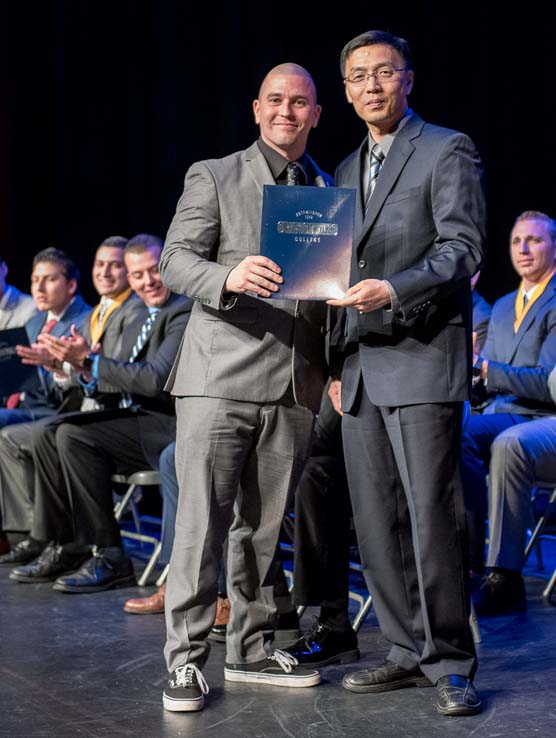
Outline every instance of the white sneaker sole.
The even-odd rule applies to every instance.
[[[182,700],[170,698],[165,694],[163,694],[163,706],[166,710],[174,712],[180,712],[199,711],[203,709],[204,705],[204,697],[202,696],[196,699]]]
[[[246,671],[225,668],[224,671],[225,680],[236,682],[263,684],[286,687],[310,687],[318,685],[321,680],[319,672],[316,671],[307,675],[277,674],[270,674],[262,672]]]

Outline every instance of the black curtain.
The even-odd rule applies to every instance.
[[[322,3],[265,3],[246,1],[216,3],[182,0],[44,0],[40,2],[19,1],[6,4],[0,14],[2,103],[0,107],[0,251],[9,264],[11,282],[27,290],[33,254],[52,244],[69,251],[83,269],[82,291],[92,302],[96,299],[89,279],[93,251],[104,236],[148,231],[164,237],[180,194],[186,167],[198,159],[223,156],[249,144],[257,135],[250,106],[265,73],[276,64],[291,60],[306,66],[315,77],[323,110],[320,126],[311,134],[310,152],[332,174],[337,163],[359,144],[366,132],[346,101],[337,63],[342,46],[357,33],[382,27],[407,38],[412,48],[417,76],[410,104],[425,120],[465,131],[474,139],[484,160],[489,214],[489,252],[478,289],[491,301],[515,287],[517,282],[508,258],[508,236],[514,218],[525,209],[538,209],[556,216],[554,129],[554,10],[547,4],[526,3],[515,10],[497,9],[489,2],[391,4],[381,10],[366,2],[343,3],[331,14]]]

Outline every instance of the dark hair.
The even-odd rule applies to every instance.
[[[78,268],[74,261],[63,251],[54,247],[49,247],[37,253],[34,258],[32,264],[33,269],[39,262],[46,262],[61,265],[65,276],[67,280],[75,279],[79,287],[80,273]]]
[[[384,44],[392,47],[400,54],[403,59],[407,69],[413,69],[413,65],[410,48],[406,40],[400,37],[394,35],[387,31],[373,30],[362,33],[354,38],[346,44],[342,50],[340,57],[340,63],[342,78],[345,78],[345,71],[347,60],[351,53],[357,49],[363,47],[378,44]]]
[[[104,246],[124,249],[128,243],[128,239],[124,237],[120,236],[111,236],[102,240],[98,248]]]
[[[148,249],[155,248],[162,250],[164,243],[162,239],[154,235],[143,233],[142,234],[138,234],[129,239],[126,246],[125,245],[124,253],[132,252],[133,253],[142,253]]]

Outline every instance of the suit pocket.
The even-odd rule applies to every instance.
[[[203,308],[203,320],[211,322],[226,323],[241,325],[245,325],[254,324],[258,318],[259,312],[256,308],[236,305],[228,310],[222,311],[213,310],[209,308]]]
[[[389,205],[406,200],[413,197],[421,197],[422,189],[420,186],[418,186],[399,192],[395,192],[390,195],[384,202],[384,207]]]

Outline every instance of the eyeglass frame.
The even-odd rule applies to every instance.
[[[392,70],[393,72],[410,71],[407,67],[400,68],[396,68],[389,65],[383,64],[372,72],[366,71],[364,73],[362,69],[360,73],[365,75],[365,79],[360,82],[355,82],[349,79],[349,75],[343,78],[344,83],[349,83],[353,85],[358,86],[366,84],[371,77],[375,77],[375,82],[387,82],[398,78],[394,74],[390,79],[382,80],[379,79],[378,74],[379,70],[387,68]]]

